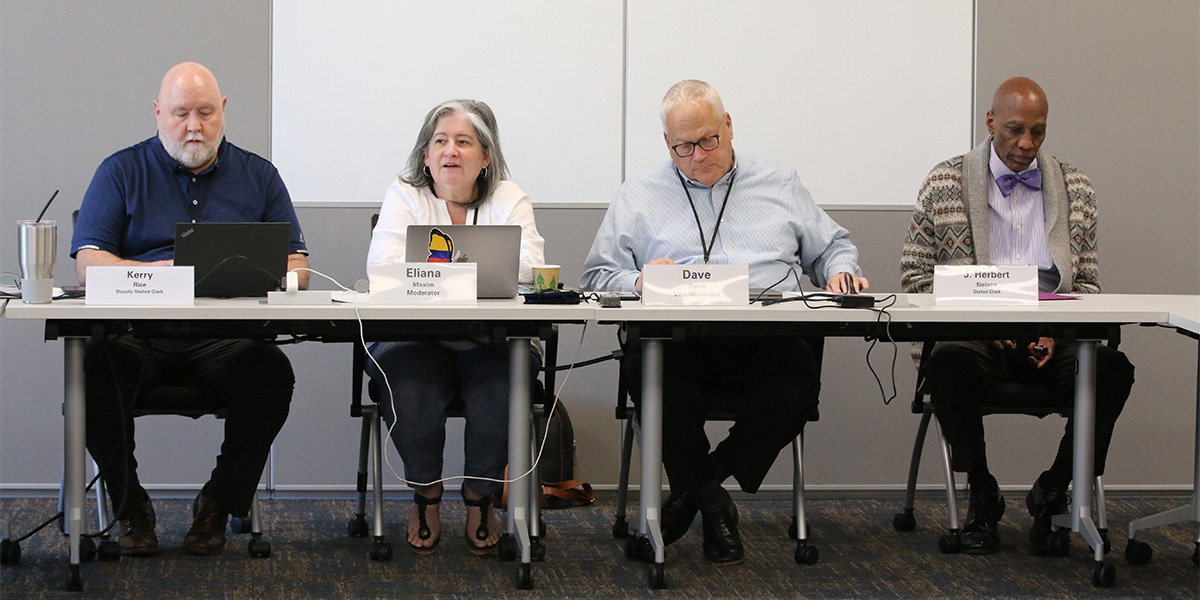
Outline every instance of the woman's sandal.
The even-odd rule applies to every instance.
[[[473,536],[469,530],[465,532],[466,545],[471,553],[481,556],[491,553],[495,549],[497,542],[484,546],[477,545],[475,540],[482,541],[487,540],[490,534],[489,526],[490,522],[488,510],[491,505],[491,496],[486,495],[474,500],[464,497],[463,501],[468,510],[476,507],[480,512],[480,524],[476,529]]]
[[[419,526],[418,529],[418,538],[421,540],[429,540],[432,536],[432,532],[428,525],[426,518],[426,507],[430,505],[436,505],[441,502],[441,498],[428,498],[420,494],[414,492],[414,501],[416,505]],[[411,550],[418,555],[425,555],[432,554],[436,549],[440,542],[441,536],[439,531],[438,537],[434,540],[432,544],[427,546],[418,546],[409,541],[408,544]]]

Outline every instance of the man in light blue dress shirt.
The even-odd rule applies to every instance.
[[[806,274],[813,285],[836,293],[856,292],[869,286],[857,264],[858,253],[847,232],[817,206],[793,169],[767,158],[734,155],[732,121],[715,89],[702,81],[686,80],[673,85],[664,98],[661,113],[665,141],[671,160],[633,177],[620,187],[592,244],[580,285],[584,290],[641,292],[641,272],[646,264],[748,264],[751,288],[798,291],[801,274]],[[708,338],[667,343],[664,354],[663,415],[663,462],[673,491],[663,506],[661,519],[665,543],[669,544],[686,534],[698,511],[702,514],[705,558],[719,564],[740,563],[744,555],[735,506],[721,483],[731,475],[747,493],[756,491],[781,449],[794,440],[816,408],[819,389],[819,364],[806,340]],[[704,413],[712,409],[737,415],[728,437],[711,452],[704,428]],[[622,369],[636,403],[640,392],[640,360],[628,355]]]

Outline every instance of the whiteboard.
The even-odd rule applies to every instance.
[[[972,145],[973,3],[968,0],[871,1],[867,0],[740,1],[686,0],[656,0],[652,2],[629,2],[627,168],[629,175],[669,159],[659,115],[662,96],[677,80],[700,78],[715,86],[732,118],[735,152],[767,156],[795,168],[819,205],[912,205],[923,179],[937,162],[968,151]]]
[[[487,102],[496,115],[503,150],[513,180],[537,202],[606,202],[621,181],[622,73],[622,4],[614,1],[582,3],[541,0],[506,2],[467,0],[450,3],[387,0],[367,1],[280,0],[272,3],[272,161],[278,168],[295,202],[382,202],[385,190],[403,169],[426,113],[442,101],[469,97]]]
[[[273,1],[272,76],[272,157],[296,202],[377,202],[403,167],[425,113],[442,100],[464,97],[486,101],[495,111],[511,176],[537,203],[608,202],[624,178],[668,159],[658,114],[662,96],[674,81],[701,78],[717,87],[733,120],[736,152],[769,156],[796,168],[818,202],[827,205],[911,205],[922,180],[934,164],[971,148],[974,4],[969,0],[842,0],[747,0],[740,2],[685,0],[563,2],[559,0],[464,1],[452,4],[389,0]]]

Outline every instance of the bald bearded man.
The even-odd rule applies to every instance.
[[[204,388],[228,408],[223,444],[210,478],[197,497],[194,521],[181,544],[188,553],[210,555],[223,552],[227,517],[247,515],[272,442],[286,420],[295,380],[288,358],[276,346],[249,340],[181,340],[141,339],[125,334],[92,340],[86,350],[87,449],[100,466],[119,522],[119,544],[125,554],[139,556],[158,552],[154,507],[137,476],[131,408],[147,406],[138,393],[166,383]],[[72,250],[80,283],[86,283],[87,267],[99,265],[169,265],[173,263],[175,228],[177,222],[286,222],[292,225],[288,271],[307,266],[307,252],[290,197],[274,165],[224,140],[224,109],[226,102],[211,71],[196,62],[184,62],[167,71],[153,105],[159,134],[110,156],[99,166],[83,199],[73,235]],[[308,272],[300,271],[301,286],[307,284]]]

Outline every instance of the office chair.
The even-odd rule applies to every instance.
[[[989,387],[981,407],[984,416],[1000,414],[1021,414],[1043,418],[1054,413],[1069,418],[1073,413],[1074,399],[1070,394],[1057,393],[1050,385],[1033,383],[1001,382]],[[911,409],[913,413],[921,415],[911,459],[903,511],[894,515],[893,526],[896,531],[905,532],[915,529],[914,503],[919,466],[928,428],[935,415],[924,374],[919,374]],[[961,529],[957,505],[955,479],[950,460],[950,448],[938,426],[938,445],[941,450],[949,515],[949,532],[938,539],[938,548],[943,553],[956,553],[961,551]],[[1102,478],[1095,476],[1095,502],[1098,528],[1104,543],[1104,553],[1110,551]],[[1065,556],[1070,552],[1070,530],[1054,528],[1049,541],[1049,549],[1054,555]],[[1115,350],[1119,344],[1119,329],[1114,328],[1107,344]],[[930,355],[935,343],[924,343],[921,359],[923,365]]]
[[[196,420],[204,416],[211,415],[218,419],[226,418],[228,410],[219,399],[202,388],[171,384],[161,384],[142,393],[141,401],[150,406],[139,406],[135,403],[132,409],[134,418],[155,415],[174,415],[186,417]],[[271,542],[262,538],[261,522],[257,492],[252,499],[249,519],[231,517],[229,524],[230,531],[236,534],[251,533],[252,537],[246,550],[251,558],[268,558],[271,552]],[[100,531],[104,531],[113,519],[104,479],[98,479],[95,488]],[[119,546],[105,534],[96,552],[101,560],[119,560],[121,553]],[[63,499],[60,487],[59,505],[62,510]],[[93,472],[97,472],[99,468],[93,458]],[[193,502],[193,517],[197,509]]]
[[[626,558],[653,561],[649,540],[639,536],[630,536],[626,512],[630,470],[635,432],[635,421],[638,417],[638,410],[632,404],[624,377],[618,377],[618,390],[615,417],[623,422],[621,465],[617,493],[615,522],[612,528],[613,538],[626,540],[625,550]],[[806,520],[803,460],[803,430],[792,443],[793,471],[793,514],[788,530],[789,538],[797,541],[793,556],[798,564],[813,565],[819,561],[819,549],[808,542],[808,528]],[[806,339],[813,353],[819,373],[822,362],[824,337]],[[734,421],[736,416],[731,413],[713,411],[705,415],[706,421]],[[815,410],[806,423],[819,421],[819,410]]]
[[[168,383],[155,386],[145,391],[132,407],[133,418],[151,415],[175,415],[198,419],[203,416],[212,415],[218,419],[226,418],[228,410],[220,398],[202,388]],[[271,543],[262,538],[257,493],[252,501],[249,521],[236,517],[230,519],[230,530],[234,533],[253,533],[248,546],[248,554],[253,558],[268,558],[271,552]],[[119,560],[121,552],[117,543],[104,534],[98,547],[88,538],[82,538],[81,558],[87,562],[97,555],[102,560]],[[103,479],[99,477],[95,486],[99,527],[99,531],[105,531],[113,519],[106,488]],[[59,511],[64,509],[63,486],[59,487]],[[77,221],[79,209],[72,211],[72,225]],[[93,472],[97,473],[99,468],[93,459]],[[197,509],[193,505],[193,517]]]
[[[374,539],[369,555],[373,561],[391,561],[393,550],[383,533],[382,503],[383,499],[382,460],[384,449],[382,441],[382,413],[380,405],[382,394],[375,382],[368,379],[367,388],[370,405],[363,403],[362,395],[367,353],[361,341],[354,341],[352,360],[351,417],[362,419],[356,488],[357,498],[355,515],[347,523],[347,533],[352,537],[365,537],[370,533]],[[554,401],[556,359],[557,355],[557,326],[551,326],[545,348],[545,384],[535,379],[531,386],[532,419],[531,464],[536,464],[537,455],[544,430],[546,409]],[[546,528],[540,514],[540,481],[536,470],[529,478],[531,505],[531,553],[534,560],[544,560],[545,548],[541,540]],[[516,542],[507,531],[502,536],[497,548],[499,557],[506,561],[516,560],[517,554]],[[368,461],[371,469],[373,508],[373,524],[369,526],[366,519],[366,498],[368,478]],[[448,416],[452,418],[465,418],[465,406],[457,397],[448,408]],[[372,232],[377,223],[379,214],[371,215],[370,221]]]
[[[362,393],[366,362],[366,351],[360,342],[355,342],[352,361],[351,417],[362,418],[362,425],[356,482],[357,501],[355,515],[347,523],[347,533],[353,537],[364,537],[371,533],[374,542],[368,556],[374,561],[390,561],[393,554],[391,545],[383,534],[382,503],[383,499],[382,470],[383,440],[381,399],[384,392],[369,378],[366,386],[370,404],[363,403]],[[535,461],[545,427],[545,410],[553,401],[555,357],[557,353],[557,328],[553,327],[546,344],[546,358],[545,385],[536,379],[531,387],[532,419],[531,455]],[[544,536],[545,526],[540,514],[540,479],[532,475],[529,479],[531,499],[532,553],[535,560],[544,560],[545,548],[540,538]],[[515,541],[505,532],[498,547],[500,558],[507,561],[516,559]],[[369,526],[366,519],[366,501],[369,461],[371,470],[373,509],[373,524]],[[447,410],[450,418],[465,418],[465,407],[460,398],[455,398]]]

